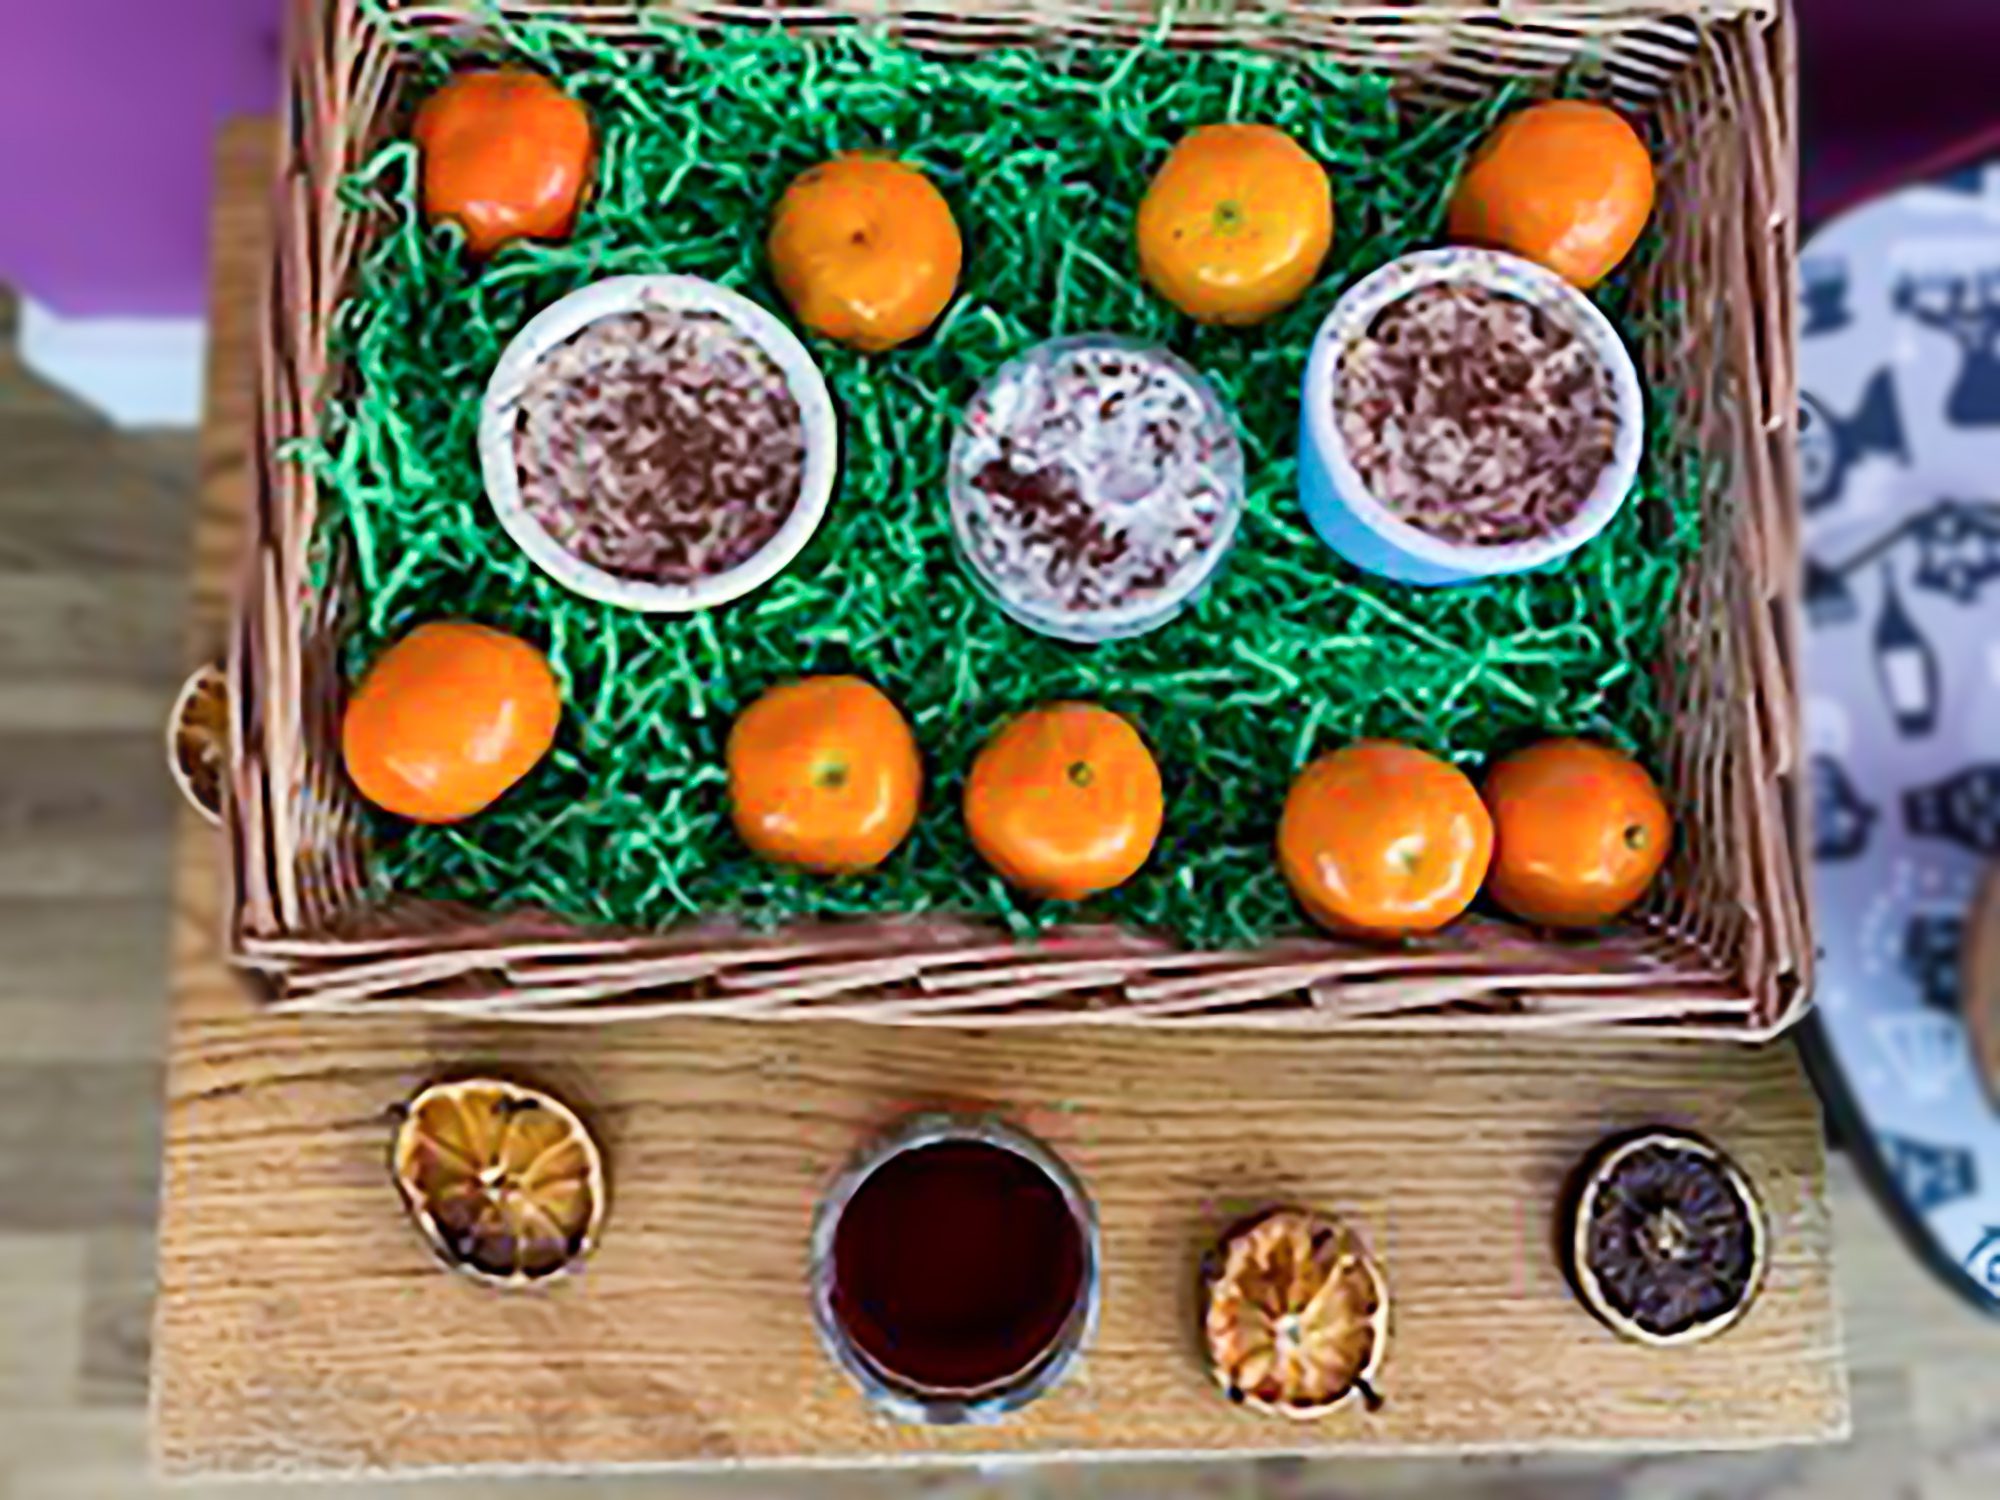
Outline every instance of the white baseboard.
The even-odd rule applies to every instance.
[[[200,423],[207,330],[202,319],[67,318],[26,297],[19,300],[18,345],[23,362],[39,376],[99,410],[120,427],[194,427]]]

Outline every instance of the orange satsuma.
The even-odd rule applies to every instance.
[[[1401,935],[1436,930],[1458,917],[1475,897],[1488,868],[1493,838],[1491,820],[1471,782],[1453,765],[1414,747],[1386,741],[1359,741],[1323,756],[1306,766],[1294,780],[1285,801],[1277,840],[1281,872],[1312,919],[1333,930],[1374,935]]]
[[[807,677],[771,688],[742,711],[731,730],[726,749],[731,815],[740,837],[761,858],[826,873],[856,872],[877,866],[900,845],[914,824],[921,796],[922,766],[913,733],[898,707],[878,688],[852,675]]]
[[[421,823],[452,822],[483,810],[531,770],[550,748],[562,713],[560,688],[543,654],[525,641],[483,625],[453,621],[422,624],[378,656],[352,695],[343,720],[342,745],[345,768],[364,797],[385,810]]]
[[[965,789],[964,812],[968,833],[981,856],[1012,885],[1035,895],[1072,901],[1114,888],[1135,875],[1151,853],[1163,823],[1163,788],[1158,766],[1136,728],[1113,711],[1085,703],[1057,703],[1023,713],[1004,724],[977,755]]]
[[[540,74],[512,68],[461,72],[427,98],[418,110],[412,134],[421,153],[422,202],[427,217],[460,222],[470,251],[486,255],[515,239],[562,239],[570,233],[590,172],[593,144],[592,123],[583,105]]]
[[[1259,322],[1297,300],[1316,276],[1331,244],[1334,220],[1330,183],[1322,166],[1282,130],[1261,124],[1221,124],[1199,127],[1178,143],[1153,179],[1139,208],[1136,228],[1139,265],[1144,278],[1162,296],[1193,318],[1209,323],[1243,325]]]
[[[1454,239],[1508,251],[1545,266],[1582,289],[1596,285],[1632,250],[1652,211],[1655,193],[1654,169],[1649,153],[1632,126],[1612,108],[1587,101],[1559,100],[1530,106],[1505,119],[1476,150],[1448,207],[1448,233]]]
[[[1496,847],[1487,890],[1500,905],[1523,920],[1554,927],[1588,927],[1605,923],[1625,910],[1645,892],[1664,862],[1671,840],[1671,820],[1655,782],[1639,763],[1610,747],[1579,739],[1548,739],[1500,760],[1486,775],[1483,791],[1495,825]]]
[[[817,333],[867,352],[879,352],[917,337],[937,319],[955,291],[964,253],[959,230],[945,198],[921,171],[893,158],[849,153],[813,167],[794,180],[783,193],[769,231],[767,250],[774,280],[800,322]]]

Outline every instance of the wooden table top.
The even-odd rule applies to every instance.
[[[153,1386],[155,1459],[166,1473],[307,1473],[1049,1456],[1762,1444],[1833,1439],[1847,1430],[1848,1392],[1833,1304],[1819,1111],[1792,1051],[1646,1040],[1367,1038],[1135,1032],[917,1033],[842,1024],[663,1023],[588,1029],[470,1026],[418,1019],[286,1019],[259,1013],[219,960],[219,840],[189,814],[180,829]],[[917,1429],[876,1416],[817,1348],[805,1295],[806,1232],[817,1192],[866,1136],[906,1109],[940,1103],[998,1108],[1053,1144],[1083,1176],[1101,1215],[1106,1260],[1102,1325],[1072,1379],[1020,1414],[991,1428]],[[1735,1153],[1766,1193],[1776,1237],[1770,1279],[1746,1321],[1709,1347],[1660,1354],[1619,1343],[1574,1302],[1554,1261],[1552,1209],[1568,1168],[1603,1133],[1659,1120],[1701,1129]],[[535,1293],[499,1293],[440,1271],[404,1217],[386,1170],[390,1108],[442,1071],[472,1067],[540,1080],[585,1108],[605,1136],[613,1200],[601,1248],[579,1278]],[[1348,1216],[1386,1265],[1395,1309],[1380,1409],[1301,1426],[1261,1417],[1221,1401],[1198,1360],[1194,1278],[1199,1253],[1231,1218],[1272,1200],[1308,1201]],[[211,387],[191,651],[215,647],[248,475],[255,278],[267,246],[268,126],[229,131],[218,166]]]

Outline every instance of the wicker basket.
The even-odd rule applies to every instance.
[[[1307,47],[1402,77],[1413,93],[1464,99],[1513,78],[1548,79],[1582,58],[1621,104],[1650,118],[1663,149],[1660,221],[1668,243],[1643,294],[1682,305],[1676,335],[1641,351],[1648,368],[1685,393],[1679,419],[1709,459],[1702,554],[1688,568],[1665,648],[1677,670],[1660,674],[1678,729],[1661,762],[1682,830],[1674,860],[1635,920],[1590,941],[1545,941],[1497,921],[1471,919],[1432,941],[1393,950],[1304,938],[1252,953],[1196,953],[1116,930],[1070,931],[1027,948],[974,925],[887,921],[749,935],[712,925],[652,935],[575,928],[553,918],[368,900],[362,827],[338,759],[340,589],[313,596],[306,567],[318,502],[311,476],[271,456],[284,441],[314,431],[320,397],[342,376],[327,335],[368,233],[335,188],[396,121],[401,35],[478,24],[473,0],[382,7],[390,21],[364,17],[356,0],[300,0],[293,35],[288,143],[280,181],[278,252],[265,310],[259,471],[248,577],[230,655],[234,726],[230,951],[287,1010],[401,1009],[572,1023],[692,1015],[976,1026],[1064,1023],[1393,1029],[1644,1025],[1752,1041],[1776,1033],[1804,1007],[1810,959],[1802,882],[1795,601],[1799,544],[1793,473],[1794,67],[1790,20],[1778,0],[1410,0],[1265,0],[1255,7],[1208,0],[1179,7],[1173,40]],[[1069,37],[1115,46],[1159,27],[1153,0],[974,0],[923,10],[889,0],[697,4],[671,8],[687,24],[782,18],[797,27],[874,24],[939,52]],[[611,38],[639,38],[635,3],[520,4],[507,10],[559,15]]]

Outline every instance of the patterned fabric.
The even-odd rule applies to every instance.
[[[1806,246],[1801,272],[1801,474],[1806,513],[1807,701],[1820,968],[1817,1032],[1861,1118],[1862,1150],[1880,1166],[1900,1211],[1979,1300],[2000,1301],[2000,1116],[1990,1107],[1961,1024],[1959,954],[1967,909],[1981,876],[2000,856],[2000,162],[1892,194],[1833,221]]]

